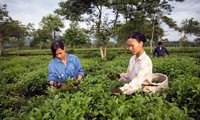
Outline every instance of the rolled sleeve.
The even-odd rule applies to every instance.
[[[48,77],[47,82],[51,81],[52,80],[56,80],[55,76],[54,76],[51,64],[48,66]]]
[[[83,78],[84,76],[84,71],[82,66],[78,57],[77,57],[76,61],[77,69],[77,75],[82,75]]]
[[[150,64],[148,61],[147,63],[143,62],[145,63],[141,64],[140,68],[144,68],[146,69],[141,69],[132,80],[129,84],[125,84],[124,86],[120,88],[122,90],[124,94],[131,94],[135,92],[136,91],[141,88],[142,83],[146,80],[149,73],[150,65]]]
[[[153,52],[153,56],[154,58],[157,52],[157,49],[155,48]]]
[[[169,56],[170,54],[166,48],[165,47],[165,51]]]

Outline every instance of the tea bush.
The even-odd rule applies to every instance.
[[[200,119],[200,81],[199,77],[200,73],[200,69],[198,61],[198,58],[192,58],[188,56],[172,56],[172,58],[152,58],[153,66],[153,72],[156,73],[156,72],[166,74],[169,78],[169,88],[162,93],[150,94],[144,93],[140,90],[132,95],[127,95],[111,96],[111,91],[116,88],[121,86],[125,83],[118,83],[115,74],[126,71],[131,54],[122,54],[116,55],[116,54],[106,60],[104,60],[93,56],[90,58],[79,55],[83,67],[85,72],[85,77],[80,85],[79,91],[73,91],[51,92],[48,84],[46,81],[48,72],[47,69],[48,64],[52,58],[52,56],[13,57],[1,57],[0,63],[0,84],[1,96],[0,105],[0,119],[22,119],[26,120],[28,119],[35,120],[48,119],[93,119],[111,119],[116,120],[147,119]]]

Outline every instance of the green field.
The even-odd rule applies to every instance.
[[[46,81],[48,72],[47,69],[48,63],[52,60],[51,51],[49,50],[29,50],[17,51],[9,50],[5,51],[5,57],[0,57],[0,92],[0,119],[29,120],[27,119],[46,120],[52,119],[59,120],[74,120],[78,119],[97,120],[105,120],[109,119],[118,120],[147,119],[157,119],[177,120],[200,119],[200,47],[190,48],[167,48],[171,53],[172,58],[152,58],[152,56],[149,52],[149,48],[145,48],[153,63],[153,72],[167,74],[169,81],[169,88],[161,94],[148,94],[138,91],[132,95],[111,96],[111,91],[116,88],[124,84],[117,82],[117,78],[113,77],[112,80],[109,76],[119,72],[123,72],[126,70],[131,54],[123,54],[123,48],[119,49],[117,48],[108,50],[108,58],[105,60],[101,59],[99,53],[98,49],[76,49],[70,52],[79,57],[84,68],[85,77],[80,85],[79,91],[49,92],[49,86]]]
[[[50,49],[34,50],[18,50],[18,51],[16,50],[8,49],[4,51],[4,54],[7,55],[45,55],[43,54],[49,55],[51,54],[51,50]],[[200,47],[167,47],[167,48],[170,52],[171,53],[200,53]],[[90,48],[86,49],[82,48],[75,48],[74,51],[78,53],[82,52],[83,51],[99,51],[99,48]],[[118,51],[123,52],[124,48],[107,48],[108,51]],[[146,52],[149,52],[150,51],[150,47],[146,47],[144,48]],[[71,51],[70,47],[69,49],[67,48],[68,53],[70,51]],[[127,46],[127,51],[129,51],[128,47]]]

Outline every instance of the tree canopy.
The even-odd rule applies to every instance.
[[[106,15],[105,11],[109,11],[113,13],[115,18],[111,18],[107,19],[107,23],[112,23],[111,27],[112,27],[111,35],[110,36],[116,35],[116,28],[117,24],[124,26],[125,28],[129,27],[131,29],[122,29],[124,27],[120,27],[125,33],[129,33],[135,30],[136,29],[140,29],[146,33],[147,33],[148,38],[150,41],[150,45],[152,49],[152,43],[157,40],[164,35],[164,30],[160,27],[161,23],[165,23],[167,25],[171,28],[173,28],[177,30],[177,26],[175,21],[167,16],[172,12],[173,7],[168,3],[173,1],[178,2],[182,2],[185,0],[122,0],[100,0],[102,1],[94,0],[69,0],[67,1],[63,1],[59,3],[59,8],[55,10],[55,13],[62,16],[66,19],[74,21],[83,21],[88,22],[88,23],[95,34],[95,36],[98,40],[98,41],[103,43],[102,39],[107,34],[103,34],[104,32],[102,28],[104,27],[103,20],[104,16]],[[125,23],[119,21],[118,19],[120,15],[123,16]],[[129,24],[129,23],[133,23],[134,25]],[[118,39],[121,37],[115,37]],[[120,31],[119,28],[118,31]],[[148,34],[151,33],[151,35]],[[119,41],[121,40],[116,40]]]
[[[7,38],[12,38],[13,42],[12,42],[14,46],[16,46],[17,50],[20,46],[20,44],[23,44],[23,40],[26,32],[26,26],[21,24],[21,22],[17,20],[13,20],[8,14],[7,7],[7,5],[5,4],[1,6],[1,3],[0,5],[0,57],[2,54],[3,50],[3,46],[4,42],[10,40]]]
[[[180,28],[173,19],[169,17],[174,8],[170,2],[184,2],[184,0],[68,0],[66,1],[61,1],[58,8],[54,11],[57,15],[51,14],[43,17],[40,23],[40,28],[34,30],[34,24],[23,25],[20,21],[12,19],[8,14],[7,5],[0,5],[0,56],[3,50],[3,43],[9,40],[13,42],[13,40],[19,41],[23,42],[23,41],[27,36],[34,40],[30,43],[32,47],[38,47],[42,48],[45,44],[48,48],[47,42],[61,38],[71,45],[72,48],[81,44],[88,43],[89,36],[93,36],[97,41],[96,43],[100,48],[102,58],[106,58],[106,48],[111,38],[115,40],[119,47],[124,44],[124,49],[126,46],[126,38],[132,31],[137,30],[141,30],[146,36],[152,50],[153,45],[159,41],[165,34],[163,27],[162,28],[163,23],[171,28],[179,31],[184,36],[181,36],[181,40],[187,40],[187,35],[193,35],[197,36],[196,43],[198,43],[200,31],[199,22],[193,18],[187,19],[183,21]],[[66,29],[62,36],[60,38],[61,29],[65,27],[61,17],[67,20],[70,20],[71,24],[69,29]],[[87,35],[85,34],[86,29],[82,29],[78,26],[78,22],[86,22],[87,26]]]
[[[70,24],[70,28],[66,30],[62,37],[62,38],[65,42],[67,45],[71,45],[72,49],[73,49],[74,46],[78,46],[86,44],[89,39],[90,38],[86,35],[85,30],[86,29],[81,29],[78,24],[78,22],[73,22]]]
[[[62,28],[64,27],[64,23],[63,22],[59,17],[60,16],[50,14],[42,18],[41,23],[40,21],[41,28],[45,31],[50,35],[49,37],[51,40],[56,39],[57,35],[55,34],[61,31],[61,27]]]

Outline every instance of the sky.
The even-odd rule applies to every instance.
[[[62,1],[63,0],[0,0],[0,4],[7,4],[7,9],[9,12],[9,16],[11,16],[14,20],[18,20],[22,22],[22,24],[26,25],[29,23],[34,23],[36,29],[39,28],[39,23],[42,19],[42,17],[46,16],[49,14],[54,14],[54,10],[60,7],[59,6],[58,3]],[[170,17],[176,21],[179,26],[180,26],[182,21],[186,19],[194,18],[194,19],[199,21],[200,23],[200,0],[184,0],[186,1],[181,3],[177,2],[172,2],[171,5],[175,7],[174,8],[170,16],[168,17]],[[168,38],[169,41],[176,41],[180,39],[180,33],[177,32],[172,29],[169,29],[167,26],[163,25],[162,27],[164,28],[166,36],[164,36],[164,38]],[[69,28],[69,21],[65,20],[64,19],[65,29]],[[190,36],[188,37],[189,41],[193,41],[195,37],[196,36]],[[83,23],[81,23],[80,26],[83,27],[87,27],[87,25]]]

